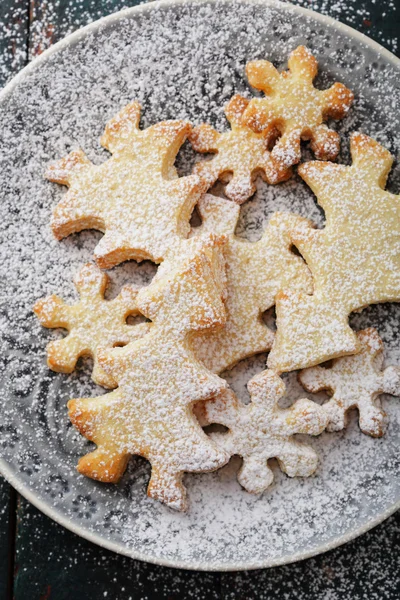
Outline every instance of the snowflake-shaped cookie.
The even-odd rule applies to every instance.
[[[359,421],[360,427],[363,432],[378,438],[384,434],[386,427],[386,415],[381,406],[379,395],[384,393],[395,395],[400,395],[400,367],[391,366],[383,370],[383,343],[377,332],[373,327],[359,332],[357,336],[361,346],[361,350],[358,354],[335,359],[331,368],[325,368],[318,366],[303,370],[299,375],[299,379],[306,390],[315,393],[326,389],[333,397],[323,406],[329,418],[328,431],[338,431],[346,427],[347,417],[347,411],[352,408],[357,407],[359,412]]]
[[[190,230],[189,221],[193,208],[204,187],[197,175],[179,178],[173,165],[177,152],[191,130],[190,124],[183,121],[165,121],[143,130],[139,130],[140,106],[134,102],[125,108],[107,124],[100,143],[112,153],[112,157],[100,165],[93,165],[81,151],[74,152],[49,168],[46,175],[49,180],[69,186],[69,191],[53,212],[52,228],[57,240],[82,229],[97,229],[106,233],[95,249],[95,258],[100,268],[109,268],[129,259],[141,260],[150,259],[157,263],[163,260],[168,250],[187,236]]]
[[[210,258],[210,251],[219,252],[224,239],[208,236],[195,256],[176,265],[175,269],[154,280],[151,285],[140,290],[137,299],[139,310],[153,321],[150,332],[144,337],[124,347],[101,353],[100,364],[118,383],[117,390],[97,398],[71,400],[68,405],[71,420],[81,433],[97,445],[97,449],[80,460],[78,470],[89,477],[107,482],[118,482],[125,469],[130,455],[137,454],[149,459],[152,467],[152,474],[148,489],[148,495],[178,510],[186,509],[186,491],[182,483],[183,472],[201,472],[217,469],[228,461],[227,453],[206,436],[192,412],[192,404],[216,396],[227,387],[226,382],[210,372],[196,360],[190,344],[191,335],[196,331],[222,326],[225,321],[225,312],[221,296],[221,282],[217,281],[220,271],[213,266],[219,262]]]
[[[362,134],[356,133],[351,136],[352,166],[347,166],[324,162],[310,162],[299,167],[299,173],[314,192],[326,215],[326,227],[317,231],[304,222],[290,229],[292,241],[303,256],[313,275],[315,290],[312,296],[292,291],[279,292],[276,302],[277,332],[273,348],[268,359],[268,366],[282,372],[312,366],[340,356],[357,353],[361,348],[358,338],[348,324],[348,314],[370,304],[400,300],[400,197],[383,190],[393,161],[391,154],[377,142]]]
[[[312,475],[317,468],[318,456],[312,448],[296,441],[292,436],[297,433],[318,435],[326,428],[327,416],[322,407],[307,399],[299,399],[288,409],[279,409],[278,402],[285,392],[285,384],[273,371],[266,370],[252,378],[247,385],[251,398],[251,403],[246,405],[240,402],[230,390],[226,390],[217,398],[204,404],[204,416],[206,422],[224,425],[229,429],[229,433],[212,433],[211,438],[231,455],[240,455],[243,459],[243,465],[238,475],[238,481],[249,492],[257,494],[261,493],[270,486],[273,480],[273,474],[268,464],[268,459],[277,458],[281,469],[291,477],[298,476],[306,477]]]
[[[225,114],[231,126],[231,130],[221,134],[208,124],[203,124],[193,129],[189,138],[195,150],[202,153],[215,153],[216,155],[210,160],[197,163],[194,170],[210,187],[219,179],[229,181],[225,189],[226,196],[240,205],[256,192],[255,179],[259,173],[269,184],[275,184],[290,177],[291,173],[290,169],[284,168],[271,157],[268,147],[275,132],[268,130],[258,133],[253,132],[250,128],[241,124],[241,117],[249,102],[246,98],[236,95],[230,101],[225,108]]]
[[[275,128],[280,132],[281,137],[274,147],[271,154],[273,159],[284,167],[288,167],[299,162],[301,158],[300,140],[311,140],[311,147],[317,159],[332,160],[336,158],[340,147],[340,139],[338,134],[323,123],[328,118],[341,119],[346,115],[352,103],[354,96],[352,92],[342,84],[336,83],[328,89],[321,91],[314,87],[313,82],[318,70],[318,64],[315,58],[306,47],[300,46],[290,54],[288,62],[289,70],[279,73],[271,62],[260,60],[248,63],[246,70],[250,84],[255,88],[264,92],[265,97],[252,99],[243,116],[242,122],[257,132],[269,131]]]
[[[204,224],[196,232],[200,236],[210,232],[228,235],[228,241],[224,249],[226,263],[227,293],[226,303],[227,321],[224,328],[216,331],[205,332],[194,339],[194,346],[197,356],[211,371],[219,373],[234,366],[237,362],[249,356],[270,350],[274,339],[274,332],[263,322],[262,313],[274,305],[277,293],[283,289],[303,290],[309,293],[313,290],[312,279],[309,271],[301,257],[295,255],[290,249],[292,244],[287,222],[289,216],[290,226],[301,222],[303,218],[281,213],[275,213],[270,220],[259,242],[251,243],[237,237],[234,233],[239,213],[239,206],[221,198],[206,194],[197,205]]]
[[[108,388],[114,388],[116,384],[112,377],[99,366],[98,356],[101,349],[111,348],[117,345],[124,345],[144,335],[149,331],[150,324],[144,323],[129,326],[126,321],[128,316],[140,314],[136,304],[137,290],[129,286],[124,287],[118,296],[112,300],[108,301],[103,298],[109,279],[107,275],[103,273],[95,266],[91,264],[86,264],[75,277],[74,282],[80,296],[80,301],[73,305],[68,305],[55,294],[35,302],[34,311],[43,326],[50,328],[64,328],[70,332],[65,338],[50,342],[47,347],[47,363],[52,370],[64,373],[72,373],[80,356],[88,355],[93,357],[94,363],[92,377],[96,383]]]

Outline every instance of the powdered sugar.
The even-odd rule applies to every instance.
[[[272,484],[273,474],[266,461],[272,458],[277,458],[281,469],[291,477],[299,476],[304,477],[311,476],[316,470],[318,463],[318,456],[311,447],[297,442],[292,438],[295,433],[318,435],[325,429],[328,419],[323,407],[307,399],[298,399],[289,409],[283,409],[278,406],[278,402],[285,392],[285,386],[280,377],[272,371],[265,370],[251,379],[247,386],[251,396],[251,404],[242,404],[230,390],[224,392],[216,399],[205,403],[204,408],[205,422],[209,424],[218,423],[228,427],[228,433],[214,433],[210,436],[217,444],[228,451],[230,456],[237,455],[243,458],[243,464],[238,474],[238,480],[247,491],[260,495]]]
[[[145,497],[150,470],[144,460],[134,457],[122,482],[116,487],[97,484],[76,474],[74,467],[78,456],[87,452],[87,445],[68,423],[65,404],[72,397],[94,396],[103,392],[92,385],[88,368],[68,377],[47,371],[43,347],[52,334],[42,330],[30,311],[35,300],[54,291],[68,299],[73,297],[71,277],[90,258],[101,235],[87,231],[56,243],[48,226],[50,211],[66,192],[41,178],[47,163],[81,146],[93,162],[99,164],[109,156],[97,145],[106,121],[133,98],[142,102],[144,127],[169,118],[185,118],[196,124],[209,120],[220,132],[226,128],[222,107],[235,92],[251,97],[243,72],[247,60],[269,58],[282,67],[289,51],[301,43],[308,43],[322,65],[317,86],[325,88],[338,79],[356,92],[356,106],[338,127],[343,139],[341,161],[348,161],[346,136],[349,131],[358,128],[375,137],[396,154],[399,140],[391,134],[397,129],[398,72],[391,63],[332,27],[322,28],[321,23],[285,9],[271,9],[261,5],[220,3],[217,8],[198,3],[179,6],[178,12],[160,7],[131,20],[126,15],[117,25],[102,26],[101,31],[51,57],[23,79],[16,90],[2,102],[1,178],[4,275],[2,297],[3,364],[2,455],[12,473],[60,516],[122,547],[126,552],[157,560],[216,568],[237,565],[257,566],[315,550],[372,521],[398,500],[398,467],[399,403],[383,401],[391,422],[386,436],[378,441],[361,435],[354,418],[346,432],[324,435],[310,442],[322,458],[317,476],[303,481],[289,479],[273,466],[277,485],[260,497],[249,496],[235,481],[236,459],[218,473],[186,477],[191,503],[189,515],[179,515]],[[270,215],[277,210],[289,210],[323,223],[311,192],[297,178],[274,187],[257,180],[257,195],[242,207],[237,234],[252,240],[259,239]],[[374,306],[352,317],[357,330],[367,325],[377,326],[392,364],[400,364],[397,346],[399,331],[398,307]],[[128,263],[111,271],[113,296],[124,283],[147,284],[156,270],[150,263]],[[227,377],[242,399],[246,399],[245,382],[264,367],[265,355],[236,366]],[[189,147],[179,156],[178,171],[187,175],[194,158]],[[290,399],[305,395],[293,374],[287,381]],[[391,188],[396,191],[398,170],[393,173]],[[83,510],[90,501],[93,511]]]
[[[333,397],[323,406],[329,418],[328,431],[337,431],[345,428],[347,412],[350,408],[357,407],[359,414],[359,423],[362,431],[376,437],[382,436],[386,428],[386,415],[382,409],[379,396],[384,393],[396,395],[400,395],[400,367],[391,366],[382,371],[383,355],[383,345],[376,330],[369,328],[358,333],[357,336],[362,350],[356,355],[335,359],[331,368],[323,368],[319,366],[301,371],[299,376],[302,384],[308,391],[315,392],[327,389]]]
[[[105,233],[94,251],[95,260],[103,268],[110,268],[130,259],[140,260],[149,259],[158,263],[188,235],[190,214],[203,189],[198,175],[178,178],[173,165],[178,151],[191,129],[190,124],[184,121],[164,121],[142,131],[138,128],[140,117],[140,105],[133,101],[107,123],[101,142],[114,156],[98,166],[93,165],[81,151],[75,151],[48,168],[47,177],[52,181],[70,186],[70,190],[53,211],[51,226],[58,240],[84,229],[97,229]]]

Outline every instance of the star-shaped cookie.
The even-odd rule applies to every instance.
[[[211,433],[212,439],[232,456],[237,454],[243,458],[243,465],[238,474],[238,481],[248,492],[260,494],[270,486],[273,480],[273,474],[268,464],[268,459],[277,458],[281,469],[291,477],[299,476],[306,477],[314,474],[318,463],[318,456],[312,448],[293,439],[293,434],[300,433],[318,436],[324,429],[328,419],[322,407],[307,399],[299,399],[288,409],[280,409],[278,402],[285,392],[285,384],[274,372],[267,370],[252,378],[247,385],[251,398],[251,403],[246,405],[239,401],[231,390],[226,390],[217,398],[204,404],[204,417],[206,422],[224,425],[229,429],[228,433]]]
[[[270,156],[269,145],[276,132],[267,129],[260,133],[256,133],[241,123],[242,116],[249,103],[248,99],[236,94],[225,107],[225,113],[231,127],[230,131],[220,133],[207,123],[194,128],[189,138],[195,150],[202,153],[214,153],[215,155],[211,160],[203,161],[196,163],[194,171],[211,187],[217,180],[228,181],[225,190],[226,196],[240,205],[253,195],[256,189],[255,180],[257,175],[261,175],[267,183],[274,184],[286,180],[291,176],[291,170],[283,167]]]
[[[242,122],[257,132],[279,129],[281,136],[272,151],[271,155],[275,162],[285,167],[298,163],[301,159],[300,140],[311,140],[311,147],[317,159],[332,160],[336,158],[340,147],[340,136],[323,123],[329,118],[341,119],[346,115],[352,103],[354,96],[352,92],[342,84],[336,83],[327,90],[320,90],[314,87],[313,82],[318,70],[318,63],[307,47],[299,46],[290,54],[288,62],[289,70],[279,73],[270,61],[260,60],[248,63],[246,70],[249,82],[253,87],[264,92],[265,97],[252,99],[243,116]]]
[[[88,355],[94,359],[92,378],[98,384],[108,388],[116,387],[116,382],[98,365],[98,354],[103,349],[126,344],[145,335],[149,331],[150,323],[130,325],[126,322],[127,316],[140,314],[136,302],[137,290],[130,286],[125,286],[117,297],[109,301],[103,298],[109,280],[108,276],[100,271],[95,265],[86,264],[73,280],[80,296],[80,302],[70,306],[57,296],[53,295],[37,301],[34,307],[34,311],[42,325],[49,328],[64,328],[70,332],[65,338],[50,342],[47,347],[47,364],[54,372],[71,373],[75,368],[79,357]]]
[[[299,375],[300,381],[306,390],[315,393],[325,389],[332,397],[323,407],[329,417],[328,431],[339,431],[347,425],[347,411],[357,406],[359,413],[359,423],[362,431],[374,437],[380,437],[385,433],[387,422],[385,413],[382,408],[379,396],[384,393],[395,395],[400,395],[400,367],[390,366],[383,370],[383,343],[377,331],[373,327],[359,332],[357,336],[361,346],[361,351],[357,354],[334,359],[331,369],[318,366],[301,371]]]

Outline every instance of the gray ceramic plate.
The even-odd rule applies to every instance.
[[[235,91],[250,95],[243,73],[247,60],[266,56],[282,66],[290,50],[306,42],[317,55],[322,70],[317,84],[323,87],[338,79],[356,91],[356,107],[338,127],[343,139],[341,161],[348,161],[348,133],[356,128],[371,134],[397,154],[399,139],[399,61],[388,52],[356,32],[329,19],[291,5],[243,0],[239,2],[172,2],[144,5],[110,16],[65,39],[28,66],[1,94],[0,172],[2,248],[1,303],[2,350],[0,360],[3,381],[0,402],[0,470],[23,495],[53,519],[87,539],[127,556],[171,566],[208,570],[243,569],[272,566],[315,555],[343,543],[369,529],[390,515],[399,506],[399,476],[398,461],[400,405],[394,398],[383,400],[391,421],[386,437],[377,441],[361,434],[354,414],[347,432],[323,435],[309,442],[320,452],[321,462],[317,476],[304,481],[286,478],[274,465],[275,485],[262,496],[254,497],[241,490],[234,477],[240,461],[234,460],[218,473],[186,477],[191,505],[188,515],[178,514],[145,497],[149,469],[145,460],[134,459],[119,486],[103,485],[77,475],[75,467],[78,457],[87,451],[87,444],[69,425],[65,404],[68,398],[100,394],[90,379],[90,364],[86,361],[71,377],[47,371],[44,346],[59,333],[41,329],[30,311],[35,299],[54,292],[68,299],[75,297],[70,277],[89,259],[100,234],[86,231],[57,243],[48,228],[50,210],[66,191],[43,180],[45,164],[81,145],[95,163],[107,158],[97,141],[108,118],[131,99],[138,99],[144,107],[143,126],[168,118],[187,118],[196,124],[207,119],[220,128],[226,127],[222,107]],[[322,222],[322,216],[306,186],[296,179],[279,186],[269,187],[259,181],[257,195],[243,207],[238,234],[256,240],[271,213],[278,209],[293,210]],[[399,364],[399,305],[380,305],[353,316],[354,328],[375,325],[385,340],[388,363]],[[154,266],[130,262],[111,271],[111,296],[127,281],[146,284],[154,272]],[[226,376],[238,393],[245,399],[245,382],[264,367],[265,355],[242,363]],[[303,395],[294,375],[287,378],[290,399]],[[179,156],[179,171],[187,171],[193,158],[189,148]],[[398,190],[395,171],[388,186]]]

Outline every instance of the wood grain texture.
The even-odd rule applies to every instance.
[[[9,582],[9,553],[12,552],[13,541],[12,537],[13,531],[11,531],[10,522],[10,512],[11,492],[10,487],[6,481],[0,476],[0,598],[2,599],[7,597],[7,590]]]
[[[332,551],[308,560],[268,570],[237,574],[228,574],[223,577],[222,600],[268,600],[272,599],[301,600],[398,600],[400,596],[400,559],[399,554],[400,542],[400,511],[384,523],[357,539]]]
[[[329,16],[363,33],[391,51],[398,55],[400,48],[400,33],[398,11],[400,7],[398,0],[296,0],[288,0],[292,3],[321,13]]]
[[[16,567],[17,575],[14,588],[15,600],[48,598],[58,600],[69,600],[74,597],[89,600],[108,598],[115,600],[180,600],[184,599],[205,600],[267,600],[271,599],[302,600],[396,600],[400,597],[400,560],[399,553],[400,527],[400,513],[355,541],[321,556],[298,563],[272,569],[238,573],[199,573],[165,568],[131,560],[95,546],[57,525],[22,498],[19,502]]]
[[[74,31],[102,17],[118,11],[128,6],[134,6],[140,3],[140,0],[131,0],[127,2],[122,0],[29,0],[30,4],[29,11],[29,58],[33,59],[50,46]]]
[[[6,596],[7,583],[8,577],[7,568],[8,546],[9,538],[8,534],[9,502],[10,493],[8,484],[0,477],[0,598],[5,598]]]
[[[0,88],[27,63],[28,27],[28,0],[0,0]]]
[[[30,21],[29,54],[30,58],[34,58],[49,46],[73,31],[97,19],[127,7],[134,6],[141,2],[137,0],[30,0]],[[396,3],[391,0],[347,0],[339,2],[335,0],[292,0],[293,3],[331,16],[367,35],[395,53],[400,48],[400,31],[396,9]],[[21,3],[16,0],[1,0],[10,3]]]
[[[14,595],[15,600],[38,600],[42,598],[58,600],[84,599],[135,600],[143,599],[174,600],[189,598],[196,600],[220,600],[220,575],[175,570],[134,561],[98,547],[68,531],[52,521],[22,498],[18,507],[18,522],[16,567],[17,575],[15,580]]]

